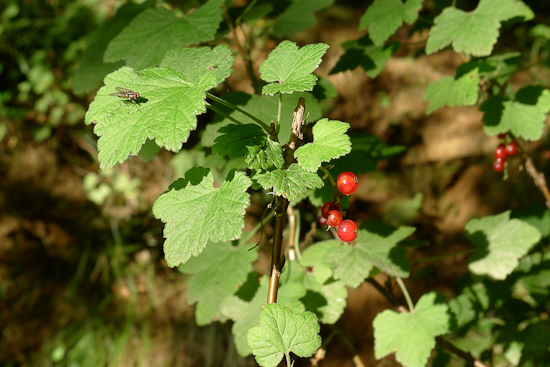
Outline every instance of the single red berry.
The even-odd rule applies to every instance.
[[[327,219],[324,217],[319,217],[317,221],[320,226],[327,226]]]
[[[324,204],[323,205],[321,209],[321,213],[324,218],[327,218],[329,211],[334,210],[338,210],[338,206],[331,201],[329,201]]]
[[[505,135],[507,134],[501,133],[499,135],[498,133],[498,138],[503,139],[507,136]]]
[[[330,210],[330,206],[333,204],[332,201],[327,201],[329,202],[325,202],[322,207],[321,210],[322,217],[326,218]]]
[[[347,220],[342,221],[340,225],[338,227],[338,235],[341,240],[345,242],[350,242],[356,239],[358,235],[358,227],[356,223],[352,220],[347,219]]]
[[[501,145],[498,145],[494,152],[495,159],[502,158],[500,159],[504,159],[506,156],[507,155],[505,147],[503,144],[499,144]]]
[[[328,213],[327,220],[327,224],[332,227],[335,227],[339,226],[342,221],[342,214],[337,210],[332,210]]]
[[[345,195],[351,195],[357,190],[358,186],[358,178],[354,173],[350,172],[342,172],[337,179],[337,186],[341,193]]]
[[[500,172],[504,170],[505,162],[506,161],[502,158],[496,158],[493,164],[493,168],[495,172]]]
[[[518,148],[516,142],[512,141],[513,142],[508,143],[505,147],[506,154],[509,156],[512,156],[516,154]]]

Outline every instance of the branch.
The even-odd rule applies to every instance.
[[[282,253],[283,231],[286,219],[289,200],[284,195],[275,198],[275,215],[276,219],[274,229],[273,246],[272,251],[271,268],[267,304],[276,303],[279,283],[279,278],[283,268],[286,259]],[[305,98],[300,98],[297,106],[293,114],[293,118],[292,131],[289,143],[285,150],[283,155],[285,160],[284,169],[288,168],[294,161],[294,152],[298,147],[302,140],[302,131],[304,124],[303,118],[305,109]]]
[[[532,178],[535,184],[539,189],[543,195],[545,199],[545,204],[550,210],[550,192],[546,183],[545,177],[543,173],[537,171],[535,167],[531,158],[526,156],[525,159],[525,165],[526,171]]]
[[[520,157],[524,164],[526,172],[530,175],[534,183],[543,195],[545,199],[545,204],[550,210],[550,192],[548,187],[546,181],[544,174],[538,171],[535,166],[532,160],[526,153],[513,135],[509,134],[513,142],[515,142],[518,148],[518,152]]]

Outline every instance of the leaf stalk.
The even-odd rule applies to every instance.
[[[221,104],[234,110],[239,112],[252,120],[262,127],[267,134],[270,131],[269,126],[255,116],[242,109],[231,103],[208,92],[206,92],[207,97]],[[214,111],[211,107],[210,105],[209,107]]]
[[[396,280],[396,281],[400,288],[406,300],[409,310],[410,313],[414,312],[414,305],[409,294],[407,289],[404,283],[401,278],[397,277]]]

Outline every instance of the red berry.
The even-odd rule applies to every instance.
[[[494,155],[497,160],[499,158],[504,159],[507,155],[505,147],[503,144],[499,144],[501,145],[498,145],[494,152]]]
[[[327,224],[327,219],[324,217],[319,217],[318,220],[318,224],[322,226],[326,226]]]
[[[329,202],[325,202],[322,207],[321,210],[322,217],[326,218],[330,210],[330,206],[333,204],[332,201],[327,201]]]
[[[351,195],[357,190],[358,186],[358,178],[354,173],[350,172],[342,172],[337,179],[337,186],[341,193],[345,195]]]
[[[493,168],[495,172],[499,172],[503,171],[505,164],[505,160],[501,158],[496,158],[493,164]]]
[[[509,156],[512,156],[516,154],[518,148],[516,142],[512,141],[513,142],[508,143],[505,147],[506,154]]]
[[[332,210],[328,213],[327,220],[327,224],[332,227],[336,227],[339,226],[342,221],[342,217],[341,213],[337,210]]]
[[[331,201],[324,203],[321,209],[321,213],[324,218],[327,218],[329,211],[334,210],[338,210],[338,207]]]
[[[498,138],[503,139],[507,136],[505,135],[507,134],[501,133],[499,135],[498,133]]]
[[[347,219],[347,220],[342,221],[338,228],[338,235],[341,240],[345,242],[350,242],[356,239],[358,235],[358,227],[356,223],[352,220]]]

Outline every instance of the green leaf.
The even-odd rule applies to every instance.
[[[541,240],[541,233],[534,227],[518,219],[510,219],[510,211],[505,212],[494,216],[488,216],[483,218],[470,220],[465,227],[466,234],[472,243],[476,246],[477,250],[469,259],[469,268],[472,273],[480,275],[488,275],[494,279],[503,280],[517,267],[519,259],[523,256],[536,244]]]
[[[333,264],[334,268],[334,277],[341,280],[347,285],[354,288],[358,286],[368,277],[374,267],[391,276],[405,278],[409,276],[409,268],[406,248],[397,244],[415,232],[415,228],[403,226],[396,228],[384,224],[376,219],[360,225],[358,237],[353,245],[341,246],[333,252],[327,252],[325,260]]]
[[[244,156],[248,153],[247,146],[260,146],[264,144],[267,139],[267,134],[259,125],[251,124],[237,125],[232,124],[222,127],[217,131],[221,134],[214,140],[214,144],[212,148],[213,153],[215,153],[233,158]]]
[[[315,315],[311,312],[307,312],[296,314],[290,309],[274,303],[268,305],[262,310],[259,321],[259,325],[254,327],[248,331],[247,340],[255,356],[257,362],[264,367],[276,367],[283,357],[291,352],[300,357],[308,357],[314,354],[321,345],[321,339],[319,335],[320,328]]]
[[[380,74],[384,68],[387,62],[395,52],[399,49],[400,45],[397,41],[386,45],[374,46],[368,34],[357,40],[343,42],[342,46],[346,51],[340,58],[329,74],[333,74],[348,70],[352,70],[359,66],[361,66],[369,77],[374,78]]]
[[[533,86],[528,86],[517,92],[515,101],[510,101],[501,96],[491,96],[480,106],[480,110],[485,113],[483,119],[484,123],[484,131],[489,135],[496,135],[509,132],[518,137],[532,141],[541,139],[546,119],[546,114],[550,109],[550,91],[541,87]]]
[[[273,34],[279,38],[284,38],[288,36],[292,36],[310,27],[316,23],[316,18],[314,13],[320,10],[328,7],[334,3],[334,0],[290,0],[290,3],[283,12],[279,14],[273,28]]]
[[[521,299],[534,307],[539,307],[546,303],[550,292],[550,253],[546,252],[544,254],[538,253],[533,253],[522,258],[519,265],[514,272],[517,279],[512,287],[515,298]]]
[[[337,177],[341,172],[350,171],[357,173],[371,172],[377,170],[377,162],[391,157],[406,150],[404,146],[388,146],[384,140],[377,136],[363,133],[349,133],[352,145],[352,151],[348,154],[328,163],[334,166],[331,170],[332,177]]]
[[[217,131],[222,134],[216,138],[215,143],[212,149],[213,152],[222,155],[226,155],[233,159],[242,156],[246,156],[246,161],[250,169],[268,169],[272,167],[281,168],[284,163],[282,155],[282,148],[280,144],[271,140],[261,127],[253,124],[237,125],[232,124],[222,127]]]
[[[279,98],[276,96],[256,95],[252,96],[242,92],[234,92],[223,96],[225,100],[232,103],[263,121],[268,125],[276,118],[278,109]],[[302,97],[306,99],[306,113],[309,113],[309,120],[319,120],[322,116],[321,108],[318,101],[308,92],[300,92],[289,95],[282,95],[282,108],[281,112],[282,120],[278,140],[281,145],[288,143],[290,137],[293,113],[297,105],[298,100]],[[223,126],[235,123],[229,119],[216,114],[212,122],[206,126],[201,142],[205,146],[212,146],[215,139],[221,134],[217,131]],[[240,112],[232,110],[215,102],[213,102],[217,109],[220,109],[231,117],[243,123],[256,123],[247,117],[243,116]]]
[[[263,145],[251,146],[248,147],[249,152],[246,156],[246,161],[250,169],[268,169],[275,165],[276,168],[280,168],[284,165],[284,160],[282,156],[282,148],[280,144],[267,137]]]
[[[325,44],[310,44],[299,49],[295,43],[290,41],[283,41],[269,54],[268,59],[261,64],[259,71],[262,80],[271,83],[263,87],[262,94],[271,95],[278,93],[285,93],[289,94],[298,91],[309,91],[313,90],[317,77],[311,73],[318,67],[321,62],[321,58],[325,53],[329,46]]]
[[[426,87],[425,92],[424,100],[429,100],[430,104],[427,110],[427,114],[430,114],[437,109],[446,105],[453,107],[459,105],[473,105],[477,103],[478,97],[478,92],[480,80],[480,63],[471,62],[461,65],[457,70],[457,74],[455,78],[448,76],[443,77]]]
[[[221,186],[228,174],[232,169],[241,170],[246,170],[247,166],[243,158],[239,158],[230,160],[216,154],[212,154],[210,149],[201,150],[197,149],[193,149],[185,150],[185,148],[171,158],[170,165],[174,170],[174,177],[184,177],[186,172],[192,168],[200,166],[211,169],[213,173],[216,187]]]
[[[350,139],[345,133],[349,128],[349,124],[339,121],[329,120],[325,118],[317,122],[314,126],[312,130],[314,141],[306,144],[298,148],[295,152],[295,157],[301,167],[311,172],[315,172],[321,166],[322,162],[327,162],[335,158],[348,154],[351,150],[351,144]]]
[[[266,304],[269,278],[265,275],[257,285],[255,294],[249,302],[244,301],[236,296],[231,296],[225,299],[221,309],[223,315],[235,321],[232,327],[232,332],[234,336],[237,350],[242,357],[248,355],[252,352],[246,340],[248,330],[257,324],[261,309]],[[287,290],[288,284],[282,284],[279,289],[278,300],[279,304],[290,308],[295,312],[303,312],[304,306],[297,300],[305,295],[305,289],[300,292],[292,292],[295,294],[291,294]]]
[[[421,192],[417,192],[414,197],[409,199],[401,198],[389,200],[384,211],[383,218],[384,222],[394,226],[399,226],[405,224],[410,224],[419,214],[422,207],[422,203],[424,196]]]
[[[209,47],[187,48],[178,47],[168,51],[161,63],[161,67],[168,67],[182,73],[191,83],[196,84],[207,74],[214,74],[216,84],[220,84],[231,74],[234,58],[231,51],[227,45],[220,45],[210,49]]]
[[[154,139],[157,145],[172,151],[178,151],[189,137],[190,131],[196,128],[197,122],[196,115],[205,112],[205,91],[216,85],[213,74],[207,74],[196,84],[189,82],[184,75],[168,68],[152,68],[137,72],[130,68],[124,67],[105,77],[105,86],[100,89],[85,116],[86,124],[95,124],[94,133],[100,137],[98,144],[100,166],[103,170],[123,161],[130,155],[136,155],[147,138]],[[116,87],[125,88],[139,93],[140,97],[135,104],[110,94],[117,93]]]
[[[546,25],[542,24],[538,24],[529,30],[529,35],[533,37],[539,37],[549,41],[550,38],[550,27]]]
[[[485,73],[485,75],[490,79],[494,79],[499,85],[503,85],[507,84],[509,79],[516,74],[523,61],[523,57],[520,52],[508,52],[510,53],[496,54],[483,60],[489,67]]]
[[[304,283],[309,292],[307,294],[302,300],[307,310],[315,313],[322,324],[333,324],[337,322],[342,315],[347,304],[346,300],[348,294],[347,289],[344,283],[340,281],[334,281],[327,284],[324,284],[317,282],[317,278],[311,273],[305,275]]]
[[[435,337],[447,332],[449,325],[448,307],[440,301],[434,291],[421,297],[412,312],[398,313],[392,310],[387,310],[379,313],[373,321],[375,344],[375,358],[380,359],[395,352],[395,359],[405,367],[423,367],[427,364],[431,351],[435,346]]]
[[[144,162],[148,162],[160,151],[160,147],[157,146],[154,141],[148,139],[143,145],[140,150],[138,155]]]
[[[340,248],[340,244],[335,241],[322,241],[314,244],[310,246],[303,252],[300,260],[300,264],[305,267],[312,267],[311,274],[319,284],[324,284],[328,279],[332,277],[332,263],[328,260],[331,253],[338,252]]]
[[[251,180],[242,172],[231,171],[222,186],[218,188],[213,187],[214,179],[212,171],[202,168],[195,168],[187,172],[185,179],[179,179],[172,184],[170,190],[164,193],[158,198],[153,207],[153,214],[167,224],[163,233],[166,240],[164,244],[165,258],[170,267],[184,263],[192,256],[197,256],[202,252],[208,241],[217,242],[233,240],[241,237],[244,221],[245,208],[250,205],[250,196],[246,191],[251,184]]]
[[[177,17],[174,12],[161,7],[146,10],[136,17],[109,45],[105,53],[104,60],[110,62],[126,59],[128,65],[137,69],[141,69],[159,64],[167,51],[173,48],[213,40],[222,18],[224,0],[211,0],[189,15],[182,17]]]
[[[404,5],[401,0],[375,0],[373,4],[369,6],[367,10],[360,20],[359,31],[369,27],[369,35],[375,45],[380,46],[405,22],[411,24],[415,22],[418,17],[418,13],[422,6],[423,0],[407,0]]]
[[[550,235],[550,210],[541,203],[539,204],[533,204],[529,207],[525,209],[521,210],[514,210],[511,215],[513,218],[517,218],[533,226],[538,229],[541,234],[542,238],[549,237]]]
[[[209,243],[200,257],[192,258],[179,268],[180,271],[194,275],[188,280],[187,297],[189,304],[197,303],[195,311],[197,325],[205,325],[218,318],[223,301],[227,297],[233,295],[246,280],[248,274],[252,269],[252,264],[257,258],[257,251],[249,251],[249,246],[234,247],[230,242],[218,243]]]
[[[252,352],[247,342],[247,334],[248,330],[256,325],[260,314],[261,308],[266,303],[267,295],[267,276],[265,280],[260,286],[252,300],[247,302],[235,296],[228,297],[221,306],[222,314],[235,321],[232,327],[232,332],[234,336],[235,344],[239,355],[246,356],[252,353]]]
[[[267,190],[272,189],[275,195],[287,198],[291,201],[298,199],[300,196],[305,195],[308,189],[315,188],[319,188],[323,186],[323,182],[319,176],[315,173],[306,171],[297,164],[293,163],[288,169],[276,169],[269,171],[257,173],[254,177],[263,188]]]
[[[463,52],[475,56],[486,56],[490,55],[499,35],[499,29],[502,22],[515,17],[523,17],[525,21],[532,19],[535,15],[524,3],[518,0],[481,0],[474,11],[467,12],[451,7],[446,8],[434,21],[435,25],[430,30],[426,46],[426,53],[431,54],[449,45],[457,52]]]
[[[280,289],[277,302],[279,304],[291,309],[294,313],[305,312],[305,307],[301,300],[305,296],[307,291],[305,287],[301,282],[292,281],[290,282],[281,282],[280,285],[284,285],[284,289],[281,293]],[[284,291],[284,296],[280,297]]]
[[[311,203],[315,207],[322,207],[323,204],[328,201],[332,201],[334,198],[334,191],[333,186],[329,184],[325,185],[319,189],[312,190],[308,190],[307,197]],[[345,208],[349,207],[349,197],[345,195],[342,199],[342,207]],[[336,178],[337,176],[332,175]]]
[[[335,99],[338,95],[338,91],[330,81],[326,78],[318,76],[318,80],[312,92],[311,92],[315,99],[319,101],[325,101]],[[310,113],[311,115],[311,111],[307,111]],[[317,120],[316,118],[311,120]]]
[[[126,3],[119,8],[114,18],[106,22],[98,29],[89,35],[87,39],[87,47],[83,58],[74,72],[71,82],[71,88],[77,94],[89,93],[96,89],[100,86],[103,79],[107,74],[116,70],[124,65],[123,61],[112,62],[108,63],[103,61],[105,51],[109,43],[115,37],[127,26],[132,19],[144,10],[155,5],[155,1],[148,1],[142,4]]]
[[[473,298],[468,294],[461,294],[455,298],[454,298],[449,301],[449,307],[454,315],[456,320],[456,325],[458,329],[468,324],[476,319],[477,314]]]

